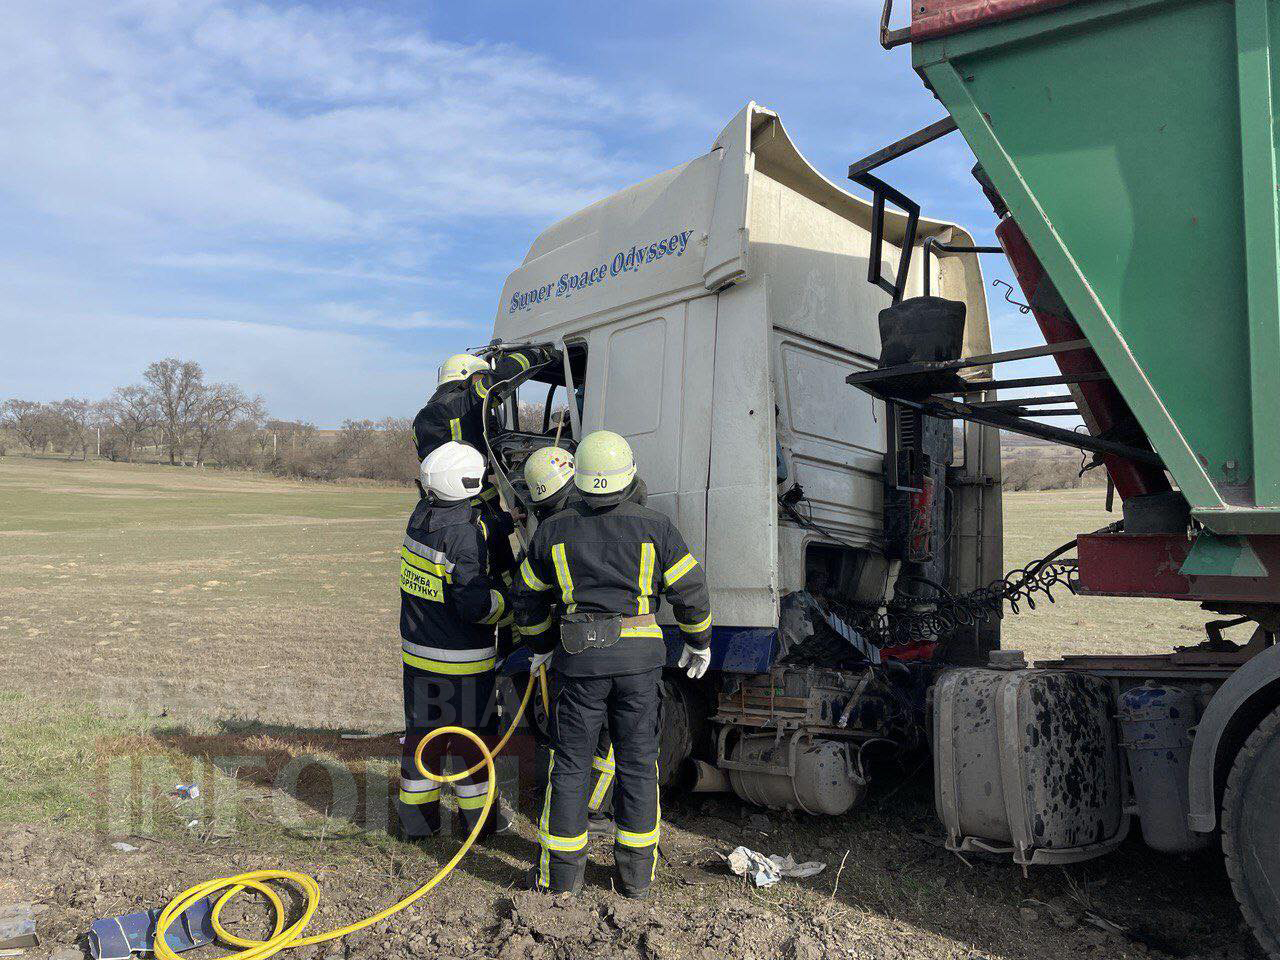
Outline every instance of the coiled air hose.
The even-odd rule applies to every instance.
[[[242,949],[227,956],[226,960],[264,960],[286,949],[322,943],[338,939],[382,921],[420,900],[449,875],[474,844],[487,820],[495,798],[497,786],[494,758],[502,752],[519,723],[530,701],[535,682],[541,682],[544,706],[549,708],[544,666],[532,673],[510,727],[492,751],[476,733],[462,727],[448,726],[431,731],[419,742],[414,755],[414,764],[422,776],[452,784],[484,767],[488,774],[488,786],[483,807],[474,827],[451,859],[427,882],[399,901],[376,914],[343,927],[306,937],[301,935],[320,905],[320,888],[313,878],[303,873],[279,869],[265,869],[209,880],[185,890],[170,901],[158,918],[154,936],[154,952],[158,960],[179,960],[178,954],[168,946],[165,936],[167,929],[188,908],[202,899],[224,891],[215,902],[211,915],[213,929],[221,942]],[[230,900],[245,890],[257,891],[272,905],[275,915],[273,932],[266,940],[256,940],[238,936],[225,929],[220,922],[221,911]],[[435,774],[426,769],[422,757],[425,746],[436,738],[450,734],[463,736],[479,749],[482,759],[470,768],[455,774]],[[306,906],[297,920],[286,927],[287,909],[272,883],[294,885],[303,896]]]

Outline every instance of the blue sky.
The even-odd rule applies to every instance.
[[[486,340],[501,286],[540,228],[602,196],[704,152],[720,129],[750,98],[778,111],[803,152],[833,180],[842,181],[848,162],[942,115],[900,49],[886,54],[875,40],[880,5],[872,0],[610,4],[543,2],[238,3],[197,0],[98,3],[18,0],[0,9],[0,223],[0,332],[7,347],[0,397],[104,396],[114,386],[136,380],[147,361],[173,354],[202,362],[210,376],[265,395],[273,415],[332,426],[347,418],[411,415],[426,397],[441,357]],[[973,160],[958,135],[888,168],[892,179],[936,217],[959,220],[989,239],[992,214],[967,174]],[[1027,322],[1008,309],[993,310],[1000,345],[1028,343]]]

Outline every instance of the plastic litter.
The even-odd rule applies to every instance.
[[[748,876],[757,887],[769,887],[784,878],[796,879],[814,876],[822,872],[827,867],[825,863],[813,861],[798,863],[792,855],[765,855],[744,846],[738,846],[726,858],[730,869],[735,875]]]
[[[171,794],[171,796],[179,798],[181,800],[190,800],[197,799],[201,794],[199,784],[177,784]]]
[[[129,853],[137,851],[140,848],[127,842],[116,842],[111,845],[114,850],[125,853]]]
[[[156,923],[162,911],[158,909],[97,920],[91,926],[88,936],[90,955],[97,960],[128,960],[134,953],[153,952]],[[168,929],[164,940],[173,951],[181,952],[210,943],[215,937],[211,919],[212,902],[207,897],[191,905]]]

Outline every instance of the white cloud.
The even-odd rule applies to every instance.
[[[210,252],[162,254],[149,258],[148,263],[182,270],[331,277],[353,280],[368,280],[383,284],[403,284],[426,285],[438,282],[422,274],[390,272],[356,260],[349,260],[332,265],[305,261],[251,251],[238,250],[218,253]]]
[[[466,320],[438,318],[425,311],[417,311],[407,314],[390,312],[359,303],[334,302],[318,304],[312,311],[320,319],[344,327],[356,326],[406,331],[417,330],[451,330],[480,332],[479,324]]]
[[[508,46],[445,43],[432,37],[418,25],[374,11],[204,2],[83,4],[64,1],[8,4],[0,15],[0,80],[7,94],[0,104],[0,189],[59,219],[136,234],[179,227],[187,240],[200,235],[294,241],[381,237],[437,217],[500,215],[551,217],[579,207],[640,173],[608,148],[601,131],[610,123],[666,124],[680,108],[667,98],[625,102],[598,80],[565,72],[537,55]]]
[[[265,392],[275,414],[332,424],[348,416],[378,417],[415,409],[437,363],[448,354],[488,337],[469,317],[489,317],[505,270],[496,264],[531,240],[538,227],[653,172],[617,145],[679,121],[684,102],[651,83],[639,96],[510,44],[448,42],[427,30],[425,14],[397,15],[381,4],[270,4],[237,0],[15,0],[0,7],[0,201],[7,228],[0,238],[0,330],[11,359],[1,394],[40,397],[105,394],[159,356],[175,354],[204,363],[212,376]]]

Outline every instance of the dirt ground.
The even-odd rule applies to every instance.
[[[283,866],[315,875],[323,897],[312,931],[370,914],[416,887],[454,853],[458,836],[410,847],[385,835],[394,776],[395,738],[342,739],[342,730],[382,732],[399,729],[395,550],[412,497],[410,491],[286,483],[251,476],[0,457],[0,901],[42,904],[40,956],[80,946],[91,919],[161,905],[190,883],[251,869]],[[518,891],[518,881],[534,850],[531,743],[523,739],[500,765],[507,794],[521,804],[516,830],[474,852],[428,900],[353,938],[293,953],[319,957],[678,957],[1039,958],[1156,956],[1256,959],[1216,856],[1161,858],[1133,839],[1108,859],[1023,873],[1006,861],[956,857],[943,850],[927,777],[891,774],[853,815],[827,821],[761,812],[723,795],[664,799],[663,856],[651,902],[619,900],[609,889],[608,841],[595,841],[585,897],[567,902]],[[1005,642],[1035,659],[1091,650],[1156,651],[1199,641],[1199,615],[1176,604],[1067,598],[1051,607],[1005,621]],[[1006,496],[1007,564],[1023,564],[1072,535],[1107,523],[1097,491]],[[729,873],[721,857],[738,844],[827,864],[818,876],[757,891]],[[261,932],[267,919],[261,905],[246,898],[226,911],[236,929]],[[169,797],[175,783],[200,783],[198,800]]]

